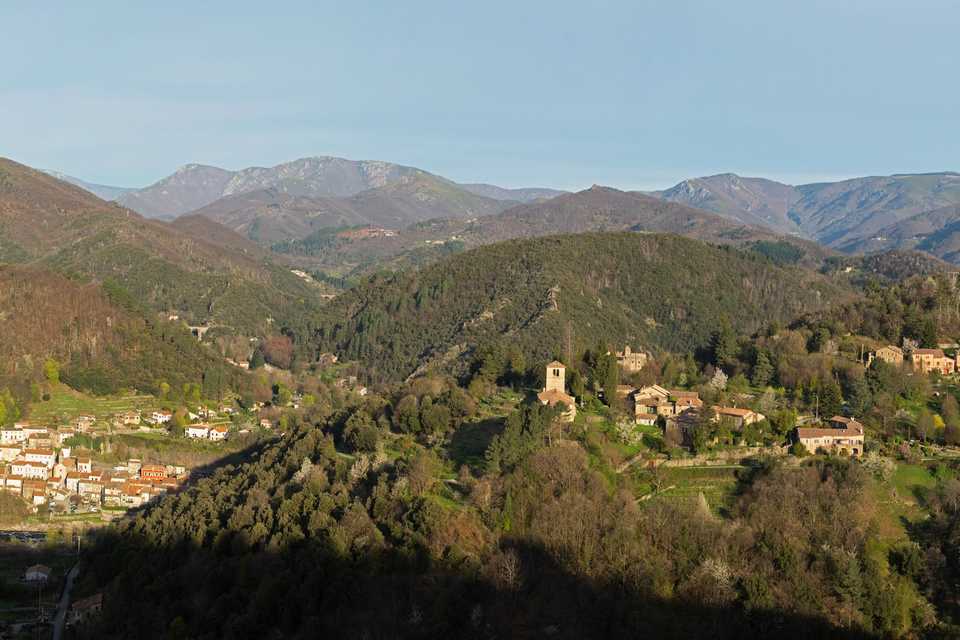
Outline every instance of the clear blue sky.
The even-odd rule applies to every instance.
[[[9,2],[0,4],[0,155],[101,183],[145,186],[190,161],[233,168],[270,165],[303,156],[326,154],[409,163],[458,180],[577,188],[599,183],[628,188],[662,187],[689,176],[731,171],[798,182],[856,175],[960,169],[960,4],[952,0],[634,1],[333,2]]]

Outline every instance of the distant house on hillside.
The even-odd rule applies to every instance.
[[[892,345],[888,345],[878,349],[874,352],[868,355],[867,367],[871,364],[874,359],[880,360],[888,364],[899,366],[904,362],[904,351],[900,348]]]
[[[28,433],[22,429],[13,427],[15,428],[6,428],[0,429],[0,444],[25,443],[28,438]]]
[[[197,424],[195,425],[190,425],[186,428],[184,433],[186,437],[198,439],[209,439],[211,428],[208,424]]]
[[[923,373],[939,372],[942,375],[948,375],[953,374],[956,368],[956,361],[952,358],[947,357],[941,349],[925,349],[921,348],[913,351],[911,355],[911,362],[914,369]]]
[[[36,479],[45,480],[51,476],[51,469],[45,464],[40,462],[30,461],[19,459],[10,464],[10,469],[12,473],[25,479]]]
[[[12,461],[18,457],[22,452],[22,447],[17,444],[0,444],[0,462],[6,461],[7,462]]]
[[[652,385],[638,390],[633,394],[634,410],[635,419],[641,423],[646,423],[648,414],[659,415],[669,417],[678,415],[690,409],[696,410],[703,406],[697,391],[669,390],[658,385]]]
[[[140,478],[143,480],[163,480],[167,478],[167,470],[165,465],[155,464],[143,464],[140,469]]]
[[[209,430],[208,437],[211,441],[222,441],[226,439],[228,435],[229,431],[228,427],[224,425],[219,425],[213,427]]]
[[[173,413],[169,411],[165,410],[161,410],[157,411],[153,411],[150,415],[150,421],[154,424],[158,425],[167,423],[171,421],[173,417]]]
[[[116,416],[119,422],[125,426],[138,425],[141,423],[141,414],[137,411],[132,410],[130,411],[125,411],[120,413]]]
[[[631,373],[642,370],[646,363],[648,358],[647,354],[643,352],[633,352],[630,346],[626,345],[623,351],[615,354],[619,364],[626,372]]]
[[[43,582],[48,581],[52,573],[52,568],[40,564],[36,564],[27,568],[23,576],[24,581],[32,583]]]
[[[855,423],[860,426],[850,426],[843,428],[825,428],[797,427],[796,432],[797,441],[803,445],[810,452],[821,450],[852,455],[862,455],[864,450],[864,443],[865,439],[863,426]]]
[[[764,415],[750,409],[718,406],[714,408],[716,420],[727,419],[731,419],[736,429],[741,429],[745,426],[758,422],[765,419]]]
[[[638,413],[634,415],[636,424],[647,426],[655,426],[658,418],[658,414],[654,413]]]

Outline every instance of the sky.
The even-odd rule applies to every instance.
[[[0,156],[112,186],[146,186],[191,161],[234,169],[272,165],[313,154],[385,160],[419,167],[459,181],[577,189],[599,184],[632,189],[664,188],[688,177],[731,171],[797,183],[888,173],[960,170],[960,3],[950,0],[591,1],[375,2],[106,2],[0,2]]]

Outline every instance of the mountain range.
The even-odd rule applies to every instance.
[[[236,171],[192,163],[144,189],[127,189],[90,184],[71,176],[54,175],[149,217],[167,219],[190,213],[204,215],[267,247],[277,243],[302,240],[319,231],[354,226],[382,227],[399,231],[432,219],[465,220],[503,214],[499,227],[508,228],[510,216],[537,215],[530,207],[568,194],[559,190],[540,188],[510,189],[483,183],[460,184],[418,168],[380,161],[356,161],[326,156],[299,159],[271,167],[252,167]],[[951,214],[960,203],[960,173],[937,173],[863,177],[835,182],[790,185],[763,178],[745,177],[730,173],[684,180],[671,188],[647,193],[650,197],[712,213],[733,223],[815,242],[845,253],[897,249],[921,249],[952,261],[960,260],[960,238],[954,239]],[[597,231],[597,214],[593,212],[579,227]],[[519,235],[528,235],[532,223],[517,223]],[[565,228],[579,226],[568,220]]]
[[[389,235],[359,236],[348,231],[322,229],[300,240],[274,245],[274,250],[287,255],[303,267],[316,268],[341,276],[354,276],[384,267],[397,268],[422,265],[450,252],[517,238],[529,238],[559,234],[624,231],[676,234],[717,244],[752,246],[762,242],[788,245],[797,255],[796,260],[810,266],[819,266],[833,251],[799,237],[781,235],[763,226],[748,224],[707,211],[664,200],[639,192],[627,192],[607,187],[595,186],[579,192],[564,194],[553,198],[514,206],[495,214],[469,219],[436,219],[415,224]]]
[[[72,184],[89,192],[104,200],[109,201],[115,200],[128,193],[136,190],[131,188],[111,186],[93,183],[60,172],[54,171],[44,170],[45,173],[65,182]]]
[[[273,321],[294,326],[298,318],[315,304],[316,288],[272,261],[268,253],[209,221],[200,221],[206,228],[201,232],[184,230],[164,222],[146,219],[118,204],[105,202],[84,190],[13,161],[0,158],[0,262],[15,263],[65,273],[83,280],[118,283],[146,307],[157,312],[177,315],[196,323],[215,322],[246,334],[264,332]]]
[[[236,171],[198,164],[187,164],[169,176],[143,189],[119,191],[114,197],[109,197],[147,217],[168,219],[214,205],[207,213],[230,215],[234,208],[246,210],[240,218],[251,216],[250,201],[242,197],[250,193],[257,206],[268,206],[275,212],[291,206],[294,217],[304,211],[322,216],[327,209],[358,209],[359,221],[373,224],[397,226],[432,217],[481,215],[503,208],[495,202],[526,202],[562,193],[551,189],[509,189],[487,184],[461,185],[417,168],[381,161],[356,161],[326,156],[299,159],[271,167],[252,167]]]
[[[291,339],[301,359],[329,350],[376,364],[385,379],[405,377],[425,367],[461,369],[468,354],[493,336],[508,335],[531,356],[546,357],[567,325],[617,341],[632,340],[668,350],[701,347],[718,314],[730,316],[744,331],[759,328],[759,318],[786,320],[853,293],[835,271],[883,272],[889,260],[870,265],[836,263],[837,253],[800,236],[779,234],[769,227],[646,194],[599,186],[526,203],[506,202],[478,195],[434,175],[419,171],[351,196],[294,195],[276,188],[232,194],[170,222],[146,218],[117,202],[105,202],[86,190],[10,160],[0,159],[0,258],[15,314],[0,320],[20,336],[38,330],[46,339],[20,341],[8,357],[13,366],[34,366],[49,354],[69,363],[66,374],[83,389],[116,390],[133,366],[143,369],[152,344],[163,343],[163,379],[188,381],[209,368],[220,382],[227,379],[220,363],[205,357],[189,371],[176,363],[192,346],[167,338],[186,335],[167,326],[167,317],[214,327],[213,336],[243,339],[283,334]],[[934,258],[918,260],[908,254],[896,256],[895,273],[942,269]],[[358,285],[329,303],[322,300],[344,276],[356,277]],[[42,304],[45,321],[26,331],[31,305]],[[428,219],[431,198],[441,202],[450,216]],[[952,220],[956,212],[944,211],[926,221],[931,227]],[[414,221],[394,232],[373,225],[401,224],[401,219]],[[127,345],[119,352],[101,349],[107,340]],[[156,385],[161,378],[139,378],[137,385]],[[213,181],[218,174],[197,168]]]
[[[651,193],[656,197],[689,205],[749,224],[761,224],[781,233],[797,235],[846,252],[862,250],[873,235],[894,235],[888,228],[913,217],[960,204],[960,174],[949,172],[923,174],[906,174],[857,178],[843,181],[792,186],[760,178],[741,177],[734,174],[724,174],[687,180],[670,189]],[[888,243],[882,248],[906,248],[903,244]]]

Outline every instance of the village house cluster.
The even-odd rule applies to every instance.
[[[654,426],[661,425],[665,433],[673,431],[687,445],[692,444],[694,432],[703,424],[701,417],[705,405],[696,391],[670,389],[654,384],[638,388],[627,385],[619,385],[616,392],[619,397],[627,400],[637,425]],[[822,425],[805,425],[797,427],[794,432],[795,441],[801,443],[810,452],[824,451],[849,455],[862,455],[864,451],[865,434],[863,425],[855,419],[834,415]],[[709,422],[724,421],[737,431],[766,419],[763,414],[750,408],[731,406],[715,406],[710,408]],[[943,355],[942,349],[913,349],[910,361],[915,369],[926,373],[937,371],[946,374],[955,371],[954,360]],[[555,362],[548,365],[546,389],[540,395],[541,402],[549,405],[564,400],[556,392],[558,380],[562,383],[562,364]],[[645,353],[632,351],[627,345],[623,351],[615,353],[620,366],[628,373],[642,369],[648,359]],[[903,349],[891,346],[880,348],[869,356],[898,366],[904,363]]]
[[[55,510],[67,511],[81,506],[94,507],[106,506],[131,508],[140,506],[160,495],[177,488],[186,477],[187,471],[183,466],[145,463],[138,459],[130,459],[124,464],[107,468],[94,464],[92,457],[76,455],[66,442],[78,433],[89,433],[96,421],[93,416],[80,416],[72,427],[58,428],[25,421],[15,423],[12,427],[0,429],[0,490],[20,496],[34,507],[46,505]],[[119,414],[113,422],[133,424],[133,415]]]
[[[960,351],[953,357],[947,356],[941,348],[914,348],[906,349],[891,345],[886,345],[869,354],[867,362],[867,367],[876,359],[897,367],[901,366],[907,361],[914,370],[926,374],[937,372],[941,375],[951,375],[960,370]]]

